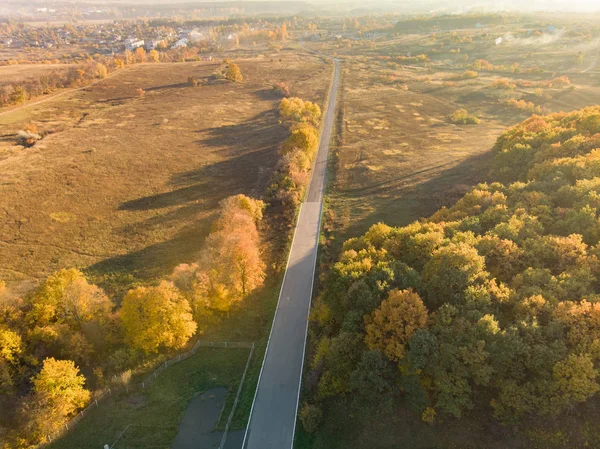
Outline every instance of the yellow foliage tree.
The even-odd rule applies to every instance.
[[[148,56],[152,62],[156,63],[159,62],[160,56],[159,52],[158,51],[153,49],[148,54]]]
[[[225,74],[225,78],[230,81],[237,82],[242,82],[244,78],[238,65],[234,63],[230,63],[227,69]]]
[[[26,401],[25,407],[23,411],[29,419],[26,431],[27,437],[35,442],[40,442],[48,435],[61,429],[69,418],[80,408],[84,406],[90,400],[90,392],[84,388],[85,378],[71,360],[57,360],[53,358],[44,359],[42,370],[32,379],[33,385],[33,391]]]
[[[396,362],[404,358],[406,351],[406,345],[415,331],[426,326],[428,315],[427,310],[419,295],[411,290],[391,290],[388,296],[375,311],[365,317],[365,327],[366,331],[365,342],[370,349],[380,351],[391,360]]]
[[[257,225],[262,218],[262,212],[265,206],[262,201],[253,199],[244,195],[237,195],[228,198],[221,202],[221,212],[213,227],[213,231],[206,240],[206,244],[201,256],[196,293],[201,297],[200,301],[208,308],[224,311],[228,311],[232,304],[240,301],[263,283],[265,275],[265,265],[260,255],[261,243]]]
[[[164,281],[155,287],[139,287],[128,292],[124,297],[120,313],[126,340],[131,346],[147,353],[154,353],[163,348],[170,349],[182,348],[196,332],[197,326],[193,319],[190,306],[188,302],[171,282]]]
[[[143,47],[138,47],[137,49],[136,47],[134,54],[135,62],[139,63],[143,63],[146,62],[147,58],[146,52]]]
[[[588,353],[579,355],[570,354],[567,359],[556,363],[553,369],[553,379],[557,392],[555,399],[559,404],[566,406],[572,406],[576,403],[585,401],[600,390],[600,386],[596,379],[598,375],[591,357]]]

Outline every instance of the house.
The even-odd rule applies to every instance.
[[[136,48],[143,47],[144,45],[144,40],[139,39],[135,38],[128,38],[124,41],[125,47],[126,49],[132,51],[136,49]]]
[[[503,41],[503,38],[501,37],[499,37],[495,39],[495,43],[496,45],[500,45]]]
[[[158,46],[162,41],[160,40],[151,40],[147,42],[146,43],[146,50],[149,51],[150,51],[157,48]]]
[[[186,38],[182,38],[180,39],[172,45],[171,49],[176,49],[184,47],[186,47],[188,43],[188,39]]]

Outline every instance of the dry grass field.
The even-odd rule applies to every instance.
[[[147,64],[134,66],[89,88],[0,117],[0,277],[10,281],[34,281],[62,267],[83,267],[110,291],[111,281],[125,285],[165,275],[177,264],[192,261],[208,233],[217,202],[230,195],[242,193],[261,197],[277,160],[277,147],[287,135],[286,127],[279,125],[277,107],[281,97],[271,89],[274,82],[288,82],[294,94],[313,101],[323,102],[331,75],[330,67],[316,58],[291,53],[237,61],[245,78],[243,83],[214,82],[195,88],[187,84],[188,75],[206,79],[219,67],[218,63]],[[40,132],[50,132],[30,149],[15,145],[16,133],[28,123],[35,123]]]
[[[69,66],[68,64],[16,64],[14,65],[4,65],[0,66],[0,79],[4,82],[12,82],[37,77],[41,75],[49,74],[54,72],[68,70]]]
[[[524,53],[514,42],[497,49],[486,29],[471,42],[444,45],[444,34],[433,40],[430,35],[407,35],[371,44],[354,44],[347,48],[329,49],[344,60],[343,88],[338,125],[335,172],[329,195],[329,215],[332,235],[339,243],[349,237],[361,234],[372,224],[383,221],[391,225],[404,225],[431,214],[440,207],[456,200],[474,183],[484,180],[487,174],[487,155],[499,134],[506,128],[530,116],[532,112],[518,109],[504,102],[511,99],[531,103],[543,112],[571,110],[600,103],[600,71],[594,69],[583,72],[595,58],[596,47],[590,47],[582,66],[574,65],[573,50],[559,41],[540,54],[530,55],[533,45]],[[498,66],[507,66],[505,70],[479,70],[475,79],[458,79],[476,59],[485,59]],[[456,125],[449,122],[448,115],[463,107],[480,119],[478,125]],[[572,86],[535,88],[537,84],[563,75],[570,79]],[[431,57],[427,63],[404,63],[395,57],[409,53],[413,55],[424,53]],[[507,80],[515,87],[508,89],[494,87],[496,80]],[[477,36],[477,32],[471,30],[451,38],[458,41],[466,36]],[[543,73],[525,73],[529,67],[544,67]],[[516,62],[524,69],[519,73],[512,73],[510,67]]]

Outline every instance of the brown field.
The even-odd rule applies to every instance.
[[[286,128],[279,124],[277,108],[280,97],[270,88],[275,81],[289,82],[295,95],[318,102],[323,102],[330,78],[330,67],[316,58],[291,54],[237,61],[245,77],[242,84],[218,82],[195,88],[186,85],[188,76],[209,77],[219,65],[214,63],[150,64],[135,66],[95,85],[0,117],[0,212],[0,277],[10,281],[36,280],[61,267],[90,267],[89,272],[98,281],[113,279],[126,284],[163,275],[179,263],[191,261],[201,246],[210,226],[217,203],[229,195],[243,193],[260,197],[264,192],[278,158],[277,147],[287,134]],[[28,122],[35,123],[41,131],[53,131],[31,149],[15,145],[15,134]],[[138,88],[144,89],[145,95],[139,97]]]
[[[17,64],[13,65],[0,65],[0,79],[4,82],[11,82],[18,81],[30,78],[34,78],[44,74],[49,74],[58,71],[68,70],[69,66],[68,64]]]
[[[503,103],[509,99],[522,100],[541,107],[543,113],[577,109],[600,102],[599,70],[582,73],[584,67],[572,67],[572,50],[567,55],[561,44],[555,54],[550,50],[539,60],[527,59],[513,47],[500,51],[485,41],[462,45],[464,54],[476,54],[466,63],[458,63],[459,54],[448,53],[459,45],[443,46],[424,35],[408,35],[379,43],[375,46],[353,44],[351,48],[334,50],[344,59],[343,89],[338,125],[335,173],[328,198],[332,235],[338,243],[363,232],[372,224],[381,221],[391,225],[405,225],[419,218],[428,216],[440,207],[456,201],[472,184],[484,180],[487,174],[487,156],[496,139],[505,128],[529,117],[532,113],[515,109]],[[505,71],[480,71],[478,78],[449,81],[464,72],[472,61],[482,58],[499,65],[510,65],[519,59],[523,67],[560,65],[572,70],[534,74]],[[494,80],[542,82],[562,75],[568,76],[575,88],[544,88],[539,91],[532,87],[517,87],[512,90],[492,88]],[[422,52],[430,55],[432,61],[425,64],[390,65],[388,61],[376,59],[381,55],[396,57],[412,50],[413,56]],[[464,108],[481,119],[479,125],[456,125],[449,123],[447,116],[459,108]],[[590,50],[588,61],[595,54]]]

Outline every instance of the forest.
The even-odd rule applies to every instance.
[[[600,306],[597,293],[600,285],[600,223],[598,219],[600,174],[600,106],[577,111],[532,117],[504,132],[495,143],[488,181],[474,187],[452,206],[407,226],[395,228],[379,222],[360,237],[346,240],[340,257],[328,273],[312,314],[311,333],[315,342],[308,360],[307,396],[299,415],[307,432],[317,431],[327,408],[336,400],[345,397],[358,408],[405,406],[434,427],[439,420],[458,419],[469,413],[488,416],[503,427],[522,429],[530,419],[590,413],[600,385],[598,375],[600,360]]]

